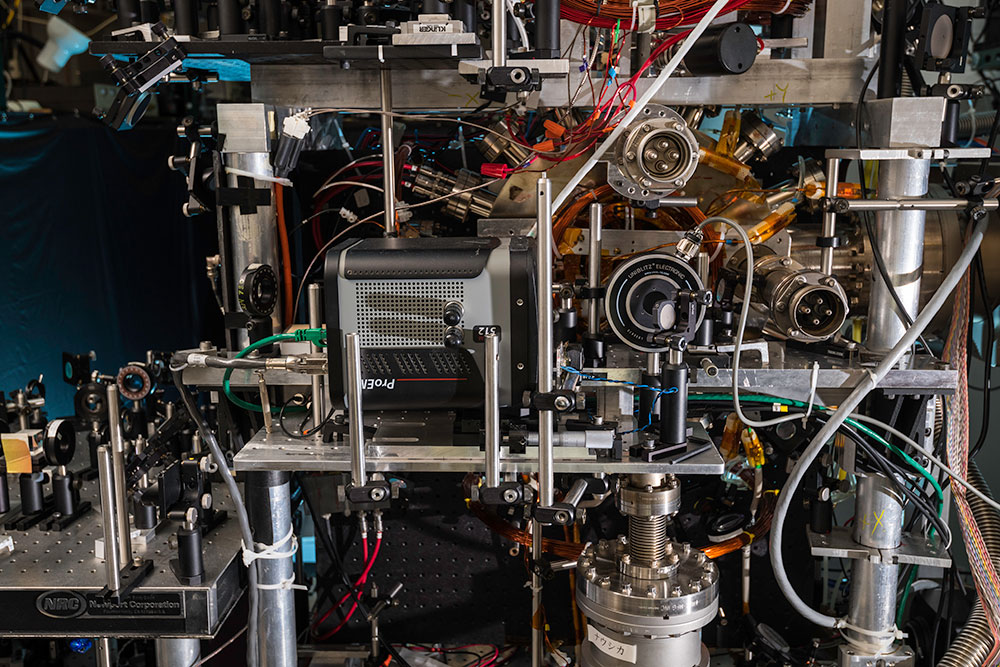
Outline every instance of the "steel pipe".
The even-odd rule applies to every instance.
[[[347,358],[347,366],[348,394],[347,399],[351,456],[351,482],[356,487],[364,486],[367,482],[366,472],[365,449],[362,397],[362,370],[360,345],[357,334],[349,333],[345,335]]]
[[[492,57],[492,67],[506,67],[507,63],[507,34],[506,7],[505,0],[492,0],[491,4],[492,26],[491,35]]]
[[[601,248],[602,226],[602,205],[598,203],[590,204],[588,271],[588,287],[592,290],[600,290],[601,282],[601,265],[602,253]],[[601,301],[598,297],[593,297],[588,300],[588,333],[592,336],[599,336],[599,317]]]
[[[553,337],[552,256],[553,255],[551,184],[547,176],[538,180],[536,192],[537,200],[537,282],[538,332],[537,339],[538,393],[547,395],[553,391],[553,374],[554,368]],[[539,415],[539,471],[538,475],[539,491],[539,506],[550,507],[554,501],[553,484],[553,443],[554,415],[551,410],[540,410]]]
[[[827,163],[826,179],[828,193],[835,197],[839,187],[839,178],[840,158],[828,158]],[[837,210],[831,205],[824,211],[822,219],[822,237],[829,239],[835,236],[836,230],[836,220]],[[827,275],[832,275],[833,270],[834,252],[834,246],[821,247],[821,272]]]
[[[199,664],[201,656],[201,644],[198,638],[157,638],[155,641],[156,667],[193,667]]]
[[[112,473],[111,481],[115,499],[115,515],[119,537],[118,542],[120,563],[128,563],[132,558],[130,527],[125,480],[125,444],[121,426],[119,396],[116,384],[110,383],[107,388],[108,413],[112,462]]]
[[[97,449],[99,485],[104,533],[104,558],[108,589],[114,593],[121,589],[121,581],[120,574],[122,567],[119,545],[120,541],[119,526],[117,519],[117,513],[114,484],[113,463],[111,449],[105,445],[101,445]]]
[[[838,212],[874,211],[963,211],[969,208],[978,206],[986,210],[997,210],[1000,205],[1000,199],[986,199],[980,202],[964,199],[934,199],[918,198],[882,199],[846,199],[838,198],[833,202]]]
[[[926,211],[922,210],[884,210],[877,213],[875,225],[878,247],[884,260],[889,278],[910,318],[915,318],[919,307]],[[888,352],[903,335],[907,327],[888,288],[883,281],[880,272],[874,272],[868,315],[867,349],[877,354]],[[930,164],[928,160],[882,161],[879,171],[878,198],[885,200],[921,197],[927,193]]]
[[[315,430],[319,428],[326,416],[327,410],[323,385],[323,375],[311,375],[312,407],[312,417]],[[307,289],[309,327],[315,329],[323,327],[322,314],[322,286],[318,283],[310,283]],[[310,349],[313,354],[321,352],[321,348],[316,343],[310,343]]]
[[[494,333],[487,333],[485,337],[485,450],[486,457],[485,466],[485,482],[487,487],[496,488],[500,483],[500,425],[499,412],[500,408],[499,363],[499,337]]]
[[[97,638],[96,647],[96,661],[97,667],[110,667],[115,663],[111,641],[111,638],[105,637]]]
[[[391,236],[395,234],[396,225],[395,196],[395,189],[396,181],[395,177],[394,132],[392,112],[392,93],[391,70],[385,68],[380,70],[381,130],[383,173],[384,205],[384,236]]]

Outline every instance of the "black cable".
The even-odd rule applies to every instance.
[[[877,269],[896,307],[897,313],[907,328],[913,327],[913,321],[901,300],[889,276],[885,261],[877,242],[876,236],[868,212],[862,212],[861,215]],[[862,86],[857,105],[855,121],[856,144],[859,151],[863,148],[862,135],[862,112],[865,102],[865,93],[879,68],[877,61]],[[868,195],[863,160],[858,161],[862,199],[867,199]],[[918,339],[928,354],[933,358],[934,354],[921,334]],[[836,197],[836,192],[831,194]]]
[[[331,538],[328,530],[323,530],[321,526],[329,523],[322,520],[317,513],[310,497],[303,487],[303,497],[313,519],[317,534],[319,535],[325,549],[339,571],[343,582],[354,594],[359,611],[368,619],[370,611],[364,601],[360,590],[356,590],[346,573],[342,560],[334,542]],[[411,667],[409,664],[383,635],[379,633],[378,641],[401,667]]]
[[[983,384],[983,405],[980,432],[975,444],[970,451],[970,458],[975,457],[983,447],[988,435],[990,422],[991,396],[990,397],[993,349],[995,337],[995,330],[991,303],[986,283],[981,251],[976,254],[973,265],[981,299],[985,310],[985,328],[986,336],[983,351],[984,375]],[[975,311],[975,307],[970,307],[970,319]]]

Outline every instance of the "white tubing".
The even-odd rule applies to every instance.
[[[989,222],[989,217],[985,216],[977,223],[969,240],[955,264],[925,307],[888,354],[849,395],[809,444],[791,472],[779,495],[771,527],[770,554],[773,569],[779,588],[796,611],[808,620],[823,627],[843,627],[846,621],[816,611],[810,607],[799,597],[788,578],[783,561],[782,547],[783,525],[795,490],[802,480],[807,470],[824,446],[867,395],[901,359],[945,303],[965,273],[980,245]]]
[[[552,210],[556,211],[569,197],[575,188],[598,162],[600,158],[618,139],[630,123],[638,117],[644,107],[657,93],[674,72],[693,45],[730,0],[716,0],[709,10],[696,25],[675,54],[650,86],[638,99],[622,120],[618,122],[612,131],[562,189],[552,202]]]

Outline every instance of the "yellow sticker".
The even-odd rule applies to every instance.
[[[29,434],[3,434],[0,438],[6,465],[6,472],[16,474],[32,472],[31,442]]]

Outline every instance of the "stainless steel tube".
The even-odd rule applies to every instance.
[[[492,55],[492,67],[505,67],[507,64],[507,30],[506,9],[505,0],[492,0],[491,6],[492,20],[492,31],[491,35]]]
[[[229,275],[229,281],[235,293],[240,277],[249,265],[255,263],[267,264],[277,270],[280,265],[277,238],[277,213],[272,195],[267,205],[258,205],[253,213],[240,213],[240,206],[229,207],[229,245],[232,251],[228,259],[229,265],[223,268]],[[247,153],[224,153],[225,166],[251,173],[267,176],[273,176],[270,153],[264,152]],[[282,326],[281,315],[283,311],[281,295],[279,290],[275,307],[271,317],[275,330],[280,331]],[[249,336],[246,328],[240,327],[237,331],[237,341],[240,349],[249,345]],[[239,176],[235,174],[226,174],[227,187],[237,188]],[[255,179],[253,187],[257,189],[273,189],[273,184]]]
[[[124,438],[121,428],[120,407],[118,390],[116,384],[109,384],[107,388],[108,413],[113,474],[111,478],[115,496],[115,514],[119,536],[117,543],[119,547],[119,557],[120,563],[130,562],[132,558],[129,515],[125,485],[125,445]]]
[[[111,638],[105,637],[97,638],[96,649],[96,662],[98,667],[112,667],[116,662],[114,659]]]
[[[544,177],[537,181],[537,269],[538,339],[538,393],[547,394],[553,391],[553,368],[554,364],[553,333],[552,260],[553,247],[551,209],[551,189],[549,179]],[[553,447],[554,413],[549,410],[540,410],[539,415],[539,478],[539,506],[548,507],[554,503],[553,485]]]
[[[111,450],[108,446],[102,445],[97,450],[99,481],[99,485],[104,533],[104,558],[108,589],[113,592],[118,591],[121,587],[120,573],[122,568],[119,545],[120,541],[119,528],[117,517],[112,456]]]
[[[200,662],[201,655],[201,647],[200,640],[196,638],[157,638],[155,642],[156,660],[156,667],[192,667]]]
[[[536,192],[537,202],[537,274],[538,339],[538,392],[547,393],[553,390],[553,356],[552,253],[551,184],[547,176],[538,179]],[[538,503],[542,506],[551,506],[553,502],[553,411],[539,411],[539,496]],[[545,664],[543,635],[544,625],[542,610],[542,579],[539,573],[532,573],[532,616],[531,621],[532,667],[541,667]],[[532,557],[537,560],[542,558],[542,526],[536,521],[532,521]]]
[[[323,383],[323,375],[311,375],[312,405],[313,428],[318,428],[326,416],[327,412],[326,398]],[[310,283],[307,289],[309,327],[314,329],[322,327],[322,286],[318,283]],[[313,354],[318,353],[322,350],[314,343],[310,343],[310,349]]]
[[[396,228],[395,193],[395,180],[394,130],[392,112],[392,93],[391,70],[387,69],[380,69],[380,78],[381,122],[381,135],[383,166],[383,182],[385,206],[384,211],[384,232],[386,236],[394,235]]]
[[[836,198],[839,187],[839,178],[840,158],[828,158],[827,162],[826,177],[826,189],[827,197],[831,199]],[[824,212],[822,219],[822,236],[828,238],[835,236],[836,228],[836,220],[837,212],[831,203]],[[827,275],[831,275],[833,271],[834,247],[821,247],[821,272]]]
[[[878,211],[875,224],[878,246],[885,261],[887,272],[901,301],[911,318],[915,317],[919,307],[926,211],[920,210]],[[897,310],[895,303],[879,272],[874,270],[868,314],[867,348],[874,353],[887,353],[902,337],[907,327]],[[929,160],[893,160],[881,162],[879,171],[878,198],[883,199],[920,197],[927,193],[930,164]]]
[[[351,455],[351,480],[353,485],[359,487],[367,484],[365,454],[365,445],[362,398],[362,373],[360,344],[356,333],[349,333],[344,336],[346,341],[347,363],[348,394],[347,398]]]
[[[857,486],[855,506],[855,518],[852,536],[855,541],[867,547],[883,549],[896,549],[901,543],[904,518],[903,499],[885,476],[877,474],[866,474],[857,476]]]
[[[981,202],[974,202],[964,199],[936,199],[913,197],[915,198],[879,199],[856,200],[850,199],[836,199],[836,206],[848,211],[964,211],[971,205],[977,205],[986,210],[997,210],[1000,205],[1000,200],[994,199],[986,199]]]
[[[485,427],[485,480],[487,487],[498,487],[500,483],[500,426],[499,411],[500,407],[499,364],[499,337],[494,333],[487,333],[485,337]]]
[[[593,290],[599,289],[601,285],[601,267],[602,215],[602,206],[598,203],[590,204],[589,235],[588,274],[588,287]],[[591,298],[588,302],[588,333],[596,337],[599,333],[599,317],[601,300],[597,298]]]
[[[268,545],[283,543],[274,550],[282,556],[256,560],[259,587],[257,648],[260,666],[293,667],[297,662],[294,590],[288,586],[294,581],[293,547],[291,538],[286,539],[292,528],[291,515],[290,473],[269,471],[249,473],[247,481],[250,522],[254,541]]]
[[[582,478],[575,481],[567,493],[562,502],[566,503],[570,505],[577,506],[585,493],[588,485],[587,480]]]

